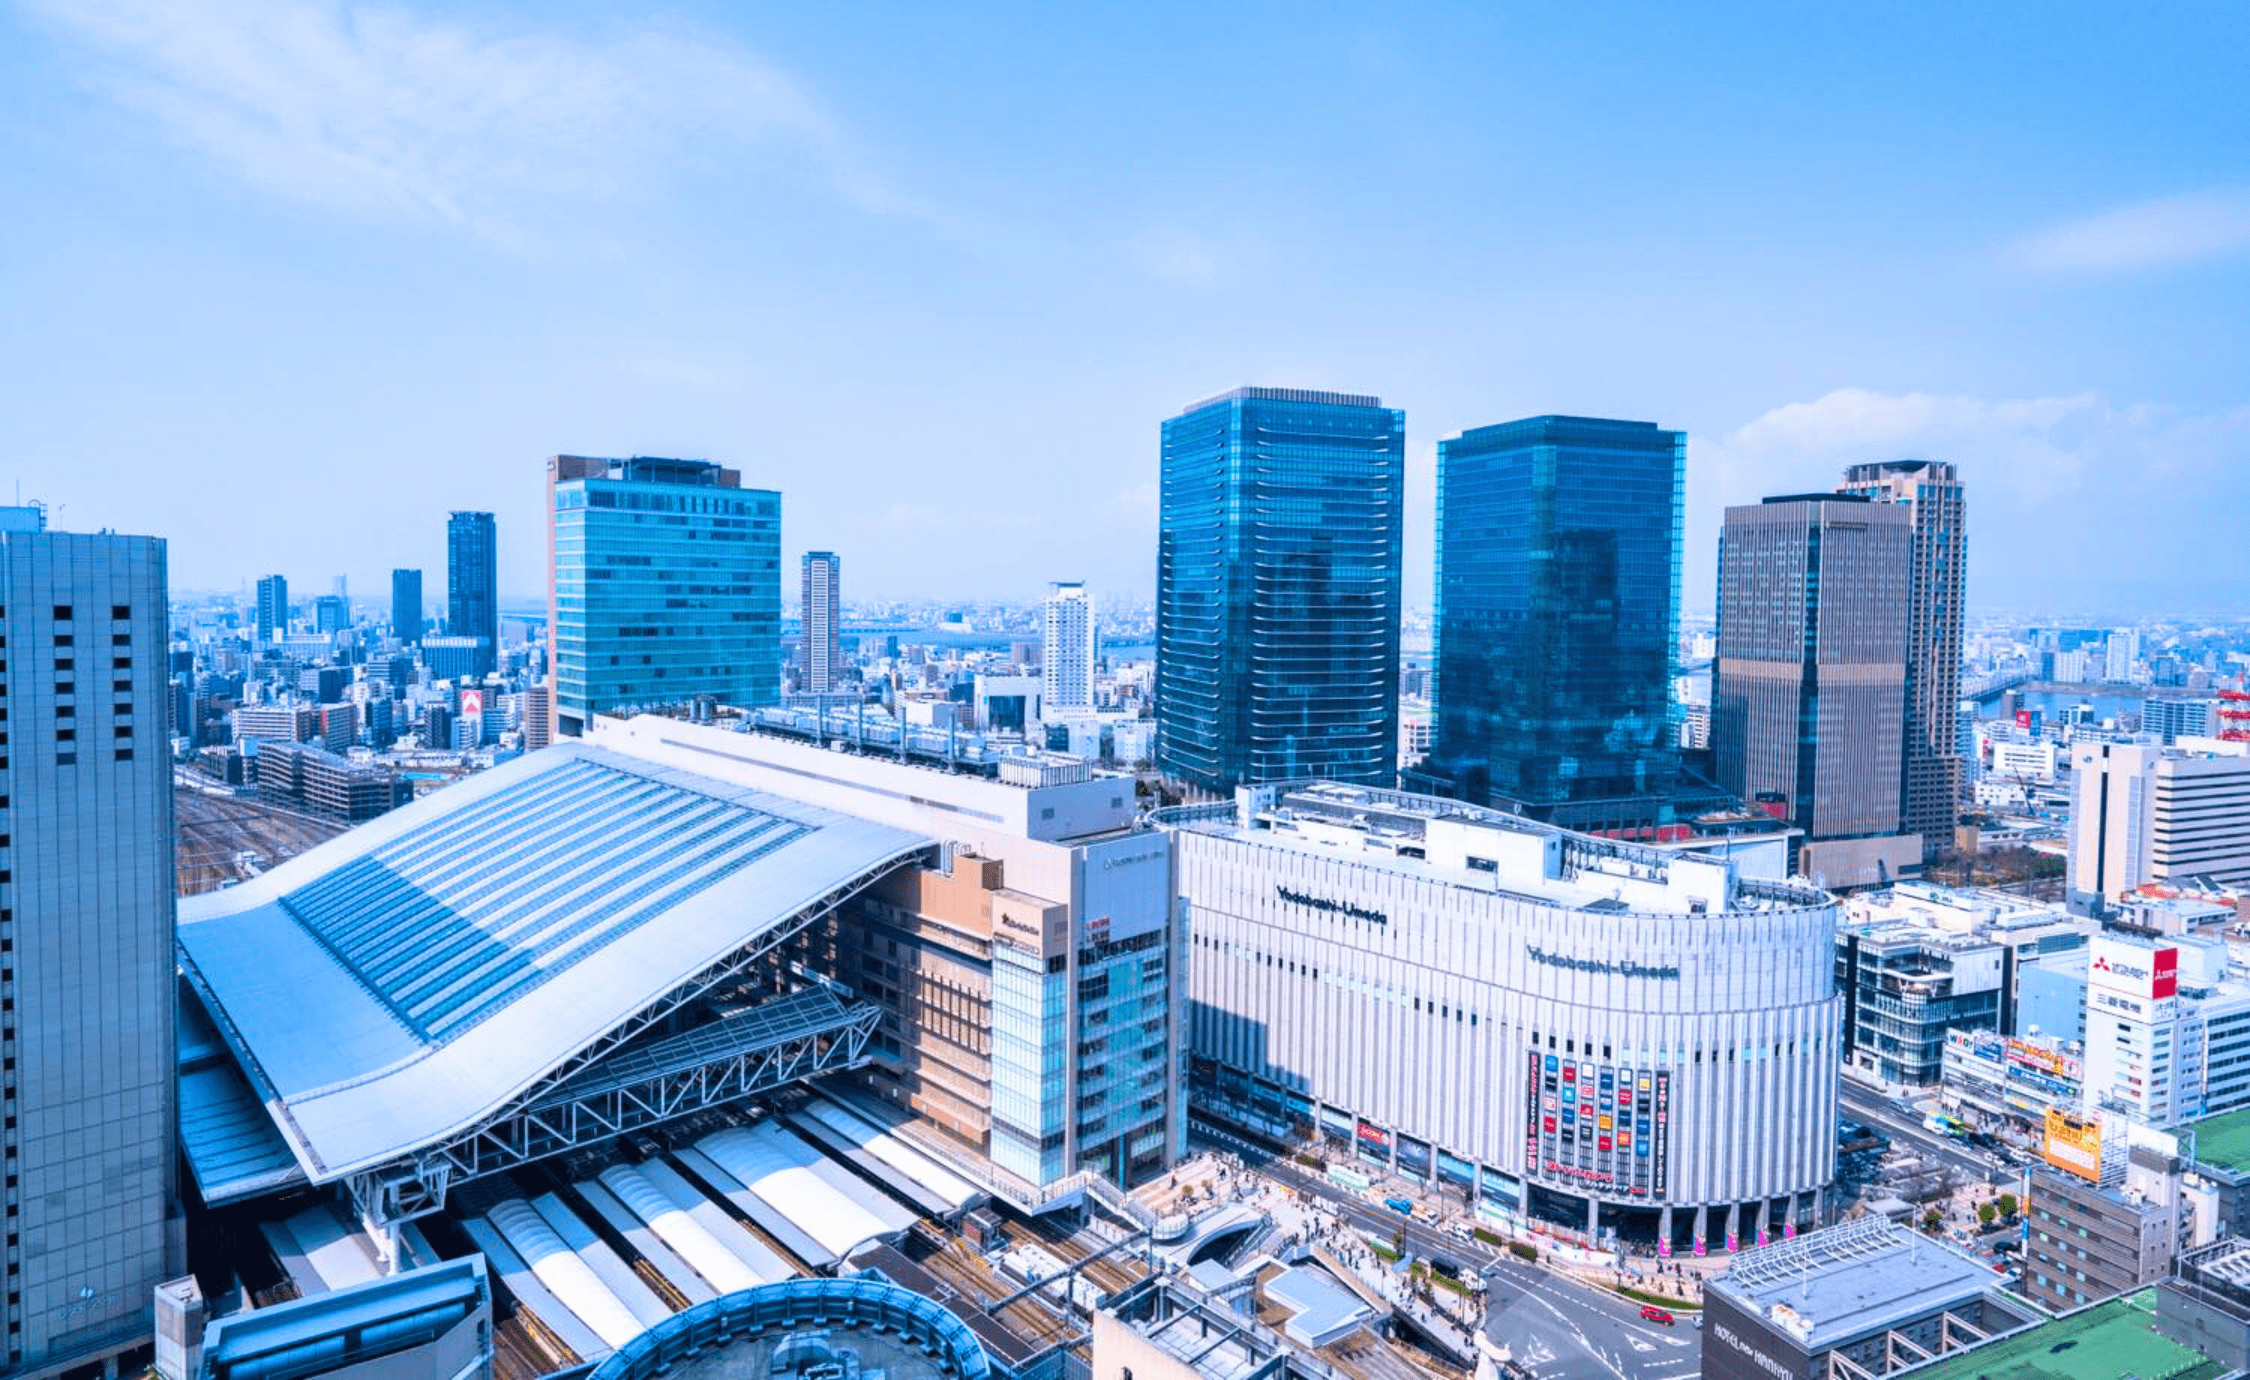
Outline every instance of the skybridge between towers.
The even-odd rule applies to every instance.
[[[181,901],[178,946],[186,987],[181,1093],[183,1143],[205,1201],[216,1206],[303,1184],[344,1186],[374,1234],[392,1238],[403,1221],[441,1209],[451,1187],[866,1061],[879,1013],[824,977],[793,972],[774,960],[782,944],[896,868],[932,858],[934,840],[579,743],[564,743],[510,762],[353,831],[237,888]]]

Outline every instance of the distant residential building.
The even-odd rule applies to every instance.
[[[1372,396],[1246,386],[1196,404],[1163,423],[1159,522],[1156,699],[1159,771],[1202,791],[1224,793],[1243,783],[1316,777],[1387,786],[1395,780],[1405,452],[1404,416]]]
[[[519,714],[524,751],[535,751],[549,746],[552,740],[552,692],[549,685],[542,683],[526,687],[519,696],[520,709]]]
[[[1780,816],[1806,832],[1799,869],[1828,887],[1849,888],[1889,882],[1920,870],[1924,846],[1920,834],[1903,834],[1900,814],[1912,525],[1907,508],[1848,495],[1798,495],[1726,509],[1720,538],[1718,652],[1711,710],[1712,751],[1718,785],[1746,802],[1775,805]]]
[[[274,574],[258,579],[255,618],[256,641],[262,646],[287,632],[289,624],[289,601],[287,581],[282,575]]]
[[[2157,735],[2165,746],[2173,746],[2180,737],[2215,737],[2220,730],[2219,701],[2211,698],[2151,698],[2143,702],[2141,726],[2144,732]]]
[[[704,696],[735,707],[776,704],[780,696],[780,493],[741,487],[740,473],[705,461],[653,458],[610,459],[563,455],[548,461],[550,500],[549,660],[557,735],[582,736],[595,715],[619,709],[689,704]]]
[[[146,1364],[153,1288],[183,1272],[177,1194],[173,787],[165,724],[168,568],[164,541],[151,537],[47,531],[40,509],[0,508],[0,630],[7,648],[8,730],[0,751],[0,1026],[6,1225],[0,1248],[6,1275],[4,1367],[12,1375],[122,1374]]]
[[[1090,596],[1083,582],[1054,582],[1042,606],[1042,641],[1041,664],[1044,711],[1050,715],[1086,714],[1093,711],[1097,630]]]
[[[1912,576],[1908,592],[1908,643],[1905,730],[1906,747],[1901,784],[1901,814],[1904,831],[1922,834],[1927,854],[1951,845],[1963,798],[1963,762],[1957,754],[1954,715],[1959,694],[1967,557],[1964,489],[1953,463],[1924,460],[1905,460],[1850,465],[1838,491],[1906,507],[1912,518]]]
[[[499,639],[496,526],[494,515],[487,512],[453,512],[448,521],[448,586],[447,631],[449,636],[483,638],[473,673],[480,678],[496,668]]]
[[[841,559],[832,551],[808,551],[803,558],[801,604],[806,693],[822,695],[833,693],[839,688],[845,667],[841,646]]]
[[[321,733],[319,709],[311,705],[242,705],[232,711],[232,738],[237,745],[251,740],[293,743],[310,741]]]
[[[424,607],[421,569],[402,569],[392,571],[391,623],[393,635],[401,644],[411,645],[419,641],[424,632]]]
[[[2141,654],[2141,639],[2138,630],[2122,629],[2111,633],[2106,641],[2104,659],[2104,680],[2114,684],[2132,683],[2140,679],[2137,672]]]
[[[324,634],[332,634],[347,630],[352,625],[348,600],[345,596],[331,594],[316,597],[314,604],[314,619],[315,631]]]
[[[2073,789],[2068,888],[2073,905],[2088,908],[2107,905],[2144,884],[2207,884],[2250,890],[2250,754],[2083,740],[2072,748]]]
[[[375,817],[412,800],[412,784],[387,767],[354,762],[337,752],[307,743],[261,742],[256,757],[256,781],[261,796],[355,823]]]
[[[1473,430],[1439,443],[1434,722],[1428,779],[1464,799],[1578,829],[1648,835],[1671,824],[1680,763],[1670,695],[1679,618],[1686,434],[1644,422],[1543,415]]]

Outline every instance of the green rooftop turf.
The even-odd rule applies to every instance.
[[[2146,1289],[2076,1311],[2000,1341],[1940,1359],[1914,1372],[1914,1380],[2093,1380],[2097,1377],[2137,1376],[2144,1380],[2218,1380],[2229,1368],[2154,1331],[2155,1290]]]
[[[2232,1170],[2250,1168],[2250,1108],[2221,1114],[2191,1123],[2195,1141],[2195,1158],[2200,1162],[2219,1169]]]

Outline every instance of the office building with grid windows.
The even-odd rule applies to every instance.
[[[0,510],[0,819],[0,1200],[6,1372],[22,1377],[147,1363],[153,1287],[181,1272],[175,1181],[176,1080],[171,766],[165,735],[167,588],[165,543],[153,537],[47,532],[38,509]]]
[[[1225,792],[1240,783],[1310,777],[1389,786],[1396,776],[1405,415],[1372,396],[1247,386],[1191,406],[1162,425],[1156,657],[1157,766],[1168,777],[1206,791]]]
[[[1439,444],[1435,676],[1429,784],[1466,800],[1580,829],[1631,834],[1668,826],[1680,771],[1670,692],[1680,601],[1685,435],[1650,423],[1562,416],[1541,416],[1465,432]]]
[[[705,461],[637,457],[623,460],[558,455],[550,459],[550,569],[549,630],[556,736],[581,736],[594,715],[621,708],[684,705],[706,696],[729,706],[776,704],[780,693],[780,494],[742,487],[739,473]]]

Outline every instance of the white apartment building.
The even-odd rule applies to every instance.
[[[1054,582],[1043,605],[1042,697],[1046,716],[1057,717],[1087,714],[1094,710],[1096,625],[1090,596],[1083,582]]]

